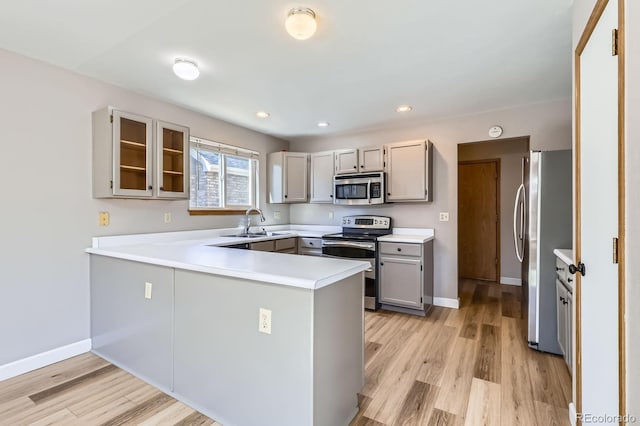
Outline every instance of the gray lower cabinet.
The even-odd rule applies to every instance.
[[[92,350],[97,354],[126,370],[134,373],[144,380],[166,391],[173,390],[173,370],[172,351],[174,279],[174,270],[171,268],[100,256],[91,255],[90,259],[91,271],[91,324]],[[151,299],[145,298],[145,283],[151,283]]]
[[[423,244],[411,243],[398,243],[380,242],[379,268],[379,301],[383,309],[396,310],[424,315],[433,304],[433,240]]]
[[[573,311],[572,282],[573,278],[568,272],[568,265],[558,258],[556,260],[556,304],[557,326],[557,339],[565,361],[571,373],[572,371],[573,345],[572,339],[573,333]]]

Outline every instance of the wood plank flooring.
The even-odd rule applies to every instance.
[[[521,329],[519,287],[503,286],[464,279],[460,284],[461,308],[457,310],[435,307],[426,318],[384,311],[365,312],[365,384],[359,396],[360,409],[351,426],[434,425],[568,425],[568,406],[571,390],[570,376],[562,358],[533,351],[527,347]],[[5,381],[0,382],[0,425],[181,425],[221,425],[91,353],[87,353]]]
[[[537,352],[528,348],[522,330],[520,287],[505,286],[479,281],[461,280],[459,292],[461,305],[459,310],[435,307],[425,319],[382,311],[365,313],[365,385],[360,396],[360,409],[351,426],[440,425],[569,425],[568,405],[571,397],[571,381],[568,370],[561,357]]]

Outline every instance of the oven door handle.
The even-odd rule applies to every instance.
[[[360,248],[370,250],[375,250],[375,244],[373,243],[346,242],[338,242],[322,240],[322,247],[343,247]]]
[[[334,256],[325,254],[322,254],[322,257],[333,258],[337,259],[350,260],[358,260],[363,261],[365,260],[354,258],[347,258],[338,256]],[[366,269],[365,272],[372,272],[374,271],[373,267]]]

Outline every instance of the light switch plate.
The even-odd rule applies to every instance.
[[[146,282],[145,285],[145,298],[147,299],[151,299],[152,297],[152,283],[148,282]]]
[[[171,223],[172,219],[172,214],[169,212],[165,212],[164,215],[164,223],[166,224]]]
[[[444,222],[448,222],[449,220],[449,213],[447,212],[440,212],[439,216],[439,220]]]

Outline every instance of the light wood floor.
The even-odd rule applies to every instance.
[[[571,390],[569,374],[562,358],[529,350],[521,334],[519,288],[464,280],[461,284],[461,308],[457,310],[435,307],[426,318],[382,311],[366,312],[365,385],[360,396],[360,412],[351,424],[356,426],[403,425],[568,425],[568,406]],[[0,425],[117,425],[126,424],[159,425],[215,425],[219,424],[96,356],[88,353],[0,383]]]

